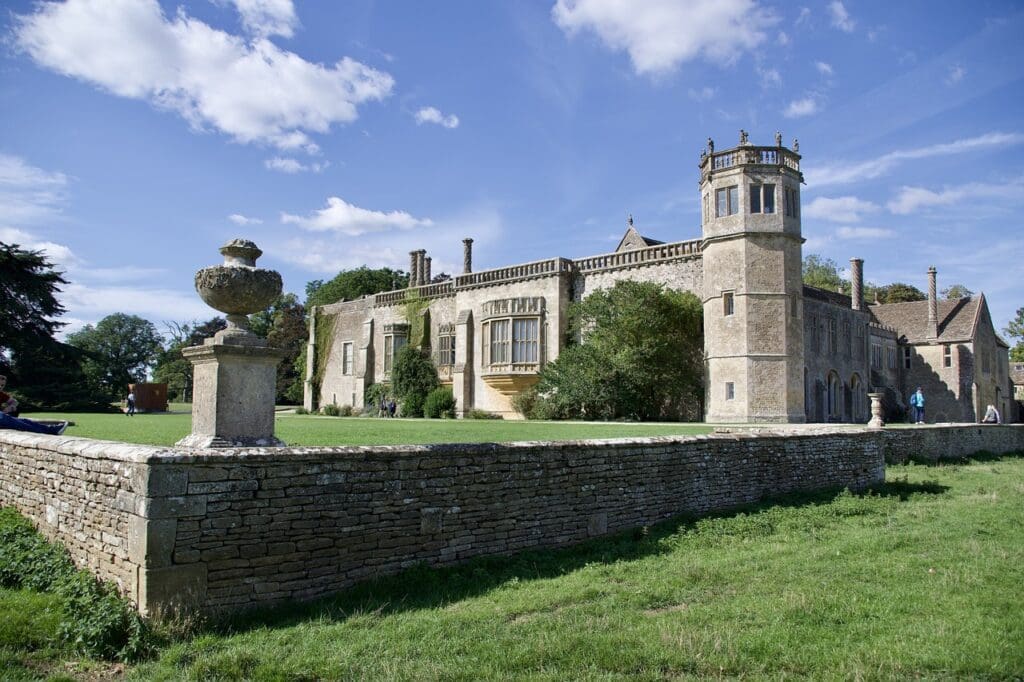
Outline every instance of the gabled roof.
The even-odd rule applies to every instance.
[[[850,296],[840,293],[804,284],[803,287],[803,297],[825,302],[834,305],[846,308],[851,308],[852,300]]]
[[[937,301],[938,342],[956,342],[969,341],[975,338],[977,327],[981,319],[983,310],[987,310],[983,294],[976,297],[967,297],[958,299]],[[869,309],[876,321],[884,325],[896,328],[901,336],[905,337],[908,343],[926,342],[932,340],[928,323],[928,300],[910,302],[870,305]]]
[[[614,251],[618,252],[651,246],[664,244],[665,242],[646,237],[640,234],[633,225],[632,216],[629,217],[627,230]]]

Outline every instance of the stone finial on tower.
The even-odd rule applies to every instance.
[[[468,274],[472,272],[472,250],[473,238],[463,238],[464,254],[463,274]]]
[[[792,146],[792,151],[798,153],[799,153],[799,142],[797,138],[794,138]]]
[[[850,258],[851,268],[851,308],[858,311],[863,309],[863,260],[859,258]]]
[[[707,139],[707,150],[709,155],[714,153],[715,146],[714,143],[713,139],[709,136]]]
[[[775,136],[775,142],[777,147],[781,147],[782,145],[782,134],[780,131],[776,131]]]
[[[935,267],[931,266],[928,270],[928,324],[929,336],[934,339],[938,337],[937,306],[937,296],[936,277],[937,271]]]
[[[749,138],[749,133],[741,128],[740,132],[740,136],[739,145],[741,146],[750,145]]]
[[[408,286],[411,287],[415,287],[418,283],[418,251],[409,251],[410,261],[409,279]]]
[[[430,284],[432,279],[432,258],[428,256],[424,257],[425,267],[425,274],[424,276],[425,284]]]

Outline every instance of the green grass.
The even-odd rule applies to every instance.
[[[564,440],[709,433],[712,428],[703,424],[631,423],[530,422],[506,420],[454,420],[343,418],[285,414],[276,416],[275,435],[290,445],[312,446],[353,445],[388,445],[471,442],[505,442],[531,440]],[[24,416],[36,419],[68,419],[76,423],[67,430],[68,435],[141,444],[170,446],[191,431],[191,414],[182,407],[182,411],[159,414],[141,414],[131,417],[119,413],[89,414],[33,413]]]
[[[1007,679],[1024,675],[1024,535],[1024,457],[987,457],[949,466],[890,466],[886,485],[871,495],[840,493],[785,499],[714,518],[675,521],[556,552],[534,552],[441,570],[422,567],[316,602],[207,624],[193,638],[162,648],[157,659],[128,669],[130,680],[509,679],[551,680],[709,678]],[[16,633],[0,640],[0,653],[24,679],[32,670],[63,670],[67,654],[46,650],[46,624],[19,623],[11,617],[45,619],[46,609],[17,601],[0,601],[0,632]]]

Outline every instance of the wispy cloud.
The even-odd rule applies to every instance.
[[[316,152],[310,133],[327,133],[332,125],[355,121],[359,105],[388,97],[394,84],[391,76],[347,57],[330,66],[306,61],[294,53],[282,50],[264,37],[248,39],[221,31],[187,15],[181,8],[172,20],[165,17],[157,0],[69,0],[64,3],[40,3],[31,14],[16,17],[14,40],[39,66],[86,82],[118,96],[147,101],[156,107],[176,112],[197,130],[214,128],[243,143],[269,144],[282,149]],[[270,0],[237,0],[244,22],[252,30],[281,34],[291,30],[290,3]]]
[[[717,92],[715,88],[709,86],[705,86],[698,90],[691,88],[688,91],[688,97],[695,102],[706,102],[714,98]]]
[[[460,123],[459,119],[455,114],[445,115],[435,107],[425,107],[418,110],[415,114],[415,119],[418,125],[425,123],[430,123],[440,125],[445,128],[452,129],[457,128]]]
[[[0,153],[0,225],[22,226],[52,219],[59,215],[66,198],[67,177],[63,173],[46,171],[31,165],[19,157]]]
[[[836,162],[818,167],[808,167],[805,172],[810,183],[815,187],[830,185],[851,183],[880,177],[903,161],[923,159],[932,157],[959,154],[1000,146],[1018,145],[1024,142],[1024,134],[994,132],[978,136],[917,148],[890,152],[876,158],[857,162]]]
[[[328,197],[326,207],[315,211],[306,217],[285,213],[281,213],[281,222],[285,224],[294,224],[304,229],[317,232],[331,231],[356,236],[367,233],[386,232],[397,230],[409,230],[419,227],[428,227],[434,224],[431,219],[418,219],[404,211],[391,211],[387,212],[368,210],[349,203],[338,197]]]
[[[966,75],[967,71],[963,66],[957,64],[950,67],[945,81],[947,85],[952,86],[959,84]]]
[[[628,52],[636,74],[657,75],[673,71],[684,63],[701,57],[715,64],[732,64],[745,52],[752,50],[766,40],[766,30],[778,22],[775,14],[755,0],[690,0],[682,4],[676,0],[647,0],[641,3],[631,3],[618,0],[557,0],[551,12],[553,20],[569,36],[591,31],[611,50]]]
[[[791,101],[783,113],[786,118],[798,118],[812,115],[818,112],[819,108],[819,103],[817,97],[810,95],[801,99]]]
[[[331,164],[328,162],[321,162],[303,163],[294,158],[284,157],[275,157],[264,161],[264,165],[267,169],[282,172],[288,174],[295,174],[303,172],[308,172],[319,173],[326,169]]]
[[[825,62],[819,61],[815,64],[819,73],[830,78],[833,74],[833,67],[829,64]]]
[[[780,72],[774,68],[767,68],[757,67],[757,72],[760,78],[760,83],[763,88],[772,87],[780,87],[782,84],[782,78]]]
[[[855,28],[855,22],[850,16],[843,3],[839,0],[834,0],[828,5],[832,26],[842,31],[849,33],[853,32]]]
[[[276,35],[288,38],[294,36],[294,29],[299,25],[292,0],[230,0],[239,13],[244,27],[249,33],[261,37]]]
[[[236,214],[228,215],[228,219],[233,223],[237,225],[243,226],[263,223],[262,219],[248,217],[241,214]]]
[[[812,218],[825,220],[833,222],[848,223],[859,222],[863,214],[879,211],[879,205],[851,196],[845,196],[836,198],[820,197],[816,198],[803,207],[803,214],[805,218]]]
[[[948,187],[935,191],[920,187],[902,186],[894,199],[887,203],[887,207],[893,214],[904,215],[916,213],[925,209],[940,208],[979,198],[998,199],[1010,201],[1024,201],[1024,178],[1019,178],[1011,182],[1000,184],[974,183],[953,187]]]
[[[889,238],[895,236],[895,232],[889,228],[867,227],[859,227],[844,226],[837,228],[835,235],[839,238],[845,240],[865,240]]]

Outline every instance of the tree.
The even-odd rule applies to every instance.
[[[12,354],[12,393],[19,402],[19,410],[28,412],[41,410],[68,412],[95,412],[112,410],[110,402],[105,395],[92,390],[83,369],[83,351],[69,345],[52,340],[36,345],[22,348]]]
[[[162,349],[161,338],[152,323],[138,316],[115,313],[104,318],[94,326],[87,325],[79,331],[69,335],[67,339],[69,344],[83,351],[84,357],[82,367],[91,386],[97,393],[111,399],[116,399],[126,390],[128,384],[145,380],[147,372],[157,359]]]
[[[1007,325],[1004,329],[1005,333],[1012,338],[1017,339],[1017,343],[1010,351],[1010,360],[1014,362],[1024,362],[1024,307],[1017,309],[1015,316]]]
[[[302,371],[296,368],[296,361],[304,349],[308,334],[305,316],[305,308],[293,293],[280,295],[266,310],[250,315],[250,330],[259,336],[266,338],[270,345],[284,351],[285,355],[277,367],[276,402],[281,403],[295,402],[296,395],[301,396],[302,382]]]
[[[344,300],[353,300],[362,296],[407,287],[408,277],[406,273],[388,268],[371,269],[363,266],[357,269],[341,271],[332,279],[327,282],[320,280],[314,280],[308,283],[306,289],[306,307],[310,309],[315,306],[324,305]]]
[[[804,257],[802,265],[802,275],[803,283],[810,286],[835,292],[840,291],[849,291],[849,284],[841,277],[838,265],[834,260],[825,258],[815,254],[810,254]]]
[[[436,368],[429,356],[414,346],[406,345],[401,348],[395,358],[391,374],[391,384],[395,396],[401,404],[402,417],[422,417],[424,403],[428,394],[440,385]]]
[[[16,244],[0,243],[0,304],[3,308],[3,313],[0,317],[0,364],[8,364],[12,352],[37,348],[42,344],[49,345],[55,342],[52,335],[64,324],[54,319],[65,311],[56,297],[61,285],[67,284],[61,273],[56,270],[42,252],[23,250]]]
[[[703,375],[702,304],[694,294],[663,289],[658,284],[623,280],[610,289],[597,291],[570,307],[570,331],[582,341],[568,346],[557,359],[543,369],[533,395],[536,400],[529,416],[542,418],[633,419],[695,419],[700,417]]]
[[[974,292],[961,284],[957,283],[941,290],[940,295],[947,300],[952,300],[974,296]]]
[[[894,303],[926,300],[927,296],[922,291],[911,285],[903,283],[897,282],[885,286],[877,287],[876,292],[876,298],[881,303]]]
[[[166,323],[167,335],[171,339],[158,355],[153,368],[153,381],[168,384],[168,400],[188,402],[192,402],[193,364],[183,356],[181,349],[192,346],[201,345],[205,339],[210,337],[227,326],[226,320],[222,317],[215,317],[202,323]]]

